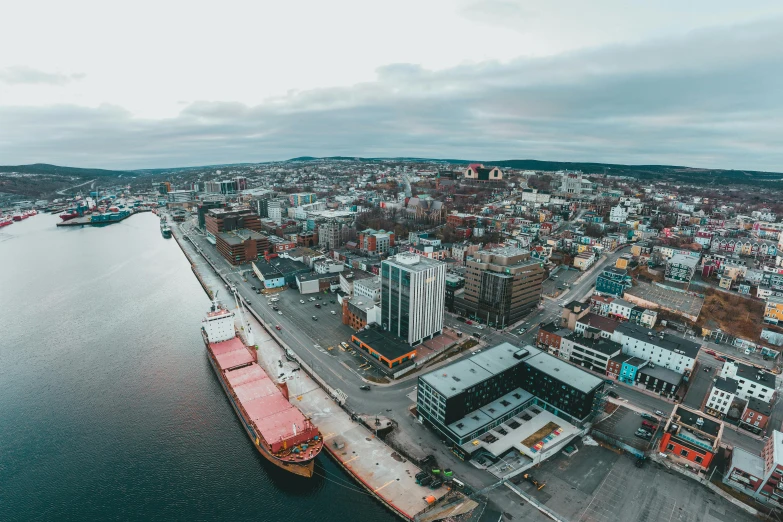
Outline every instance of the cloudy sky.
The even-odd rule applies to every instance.
[[[47,163],[102,168],[152,168],[285,159],[301,155],[408,156],[493,160],[524,159],[679,165],[783,171],[783,4],[778,0],[734,1],[536,0],[398,0],[389,3],[352,0],[270,2],[266,0],[212,2],[168,0],[126,2],[29,0],[5,6],[0,51],[0,164]]]

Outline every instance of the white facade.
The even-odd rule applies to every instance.
[[[679,353],[657,345],[655,342],[659,337],[654,335],[646,341],[626,336],[618,329],[613,334],[612,340],[620,343],[623,347],[623,353],[635,357],[652,362],[657,365],[677,372],[681,374],[693,369],[695,363],[695,359],[683,353]]]
[[[360,280],[354,282],[353,291],[354,289],[354,295],[356,299],[362,298],[369,299],[376,303],[380,303],[381,289],[381,284],[380,277],[376,277],[374,278],[368,278]]]
[[[206,318],[202,320],[202,325],[207,335],[209,343],[217,343],[231,339],[235,337],[234,312],[224,309],[218,309],[217,311],[209,312]]]
[[[634,305],[622,299],[617,298],[612,301],[609,305],[608,314],[614,316],[621,317],[626,320],[629,320],[631,316],[631,312],[634,306]]]
[[[402,253],[384,261],[381,268],[382,274],[381,304],[382,310],[381,322],[384,328],[404,339],[411,345],[416,345],[442,332],[444,319],[446,264],[435,260],[431,260],[414,254]]]
[[[627,208],[620,205],[611,208],[609,220],[614,223],[623,223],[628,218],[629,212]]]
[[[740,365],[733,361],[726,361],[721,372],[721,377],[726,378],[731,378],[737,380],[737,396],[746,400],[752,397],[757,398],[769,404],[773,398],[775,391],[775,375],[771,374],[746,365]]]
[[[724,415],[728,414],[730,408],[735,396],[734,394],[726,391],[720,390],[717,386],[713,386],[706,404],[707,408],[720,413]]]

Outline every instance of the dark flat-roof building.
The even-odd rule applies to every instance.
[[[416,353],[416,348],[409,345],[405,340],[401,339],[390,332],[382,330],[381,328],[377,327],[359,331],[352,335],[352,341],[371,356],[380,362],[385,368],[397,370],[412,363]]]
[[[239,229],[249,229],[257,232],[261,230],[261,226],[259,216],[249,209],[234,209],[215,208],[207,210],[205,217],[205,224],[208,239],[216,237],[219,233]]]
[[[506,342],[464,359],[460,360],[419,377],[417,396],[417,410],[420,418],[458,446],[479,436],[534,404],[575,424],[582,424],[597,410],[603,398],[604,381],[532,346],[517,347]],[[500,401],[499,406],[484,410],[495,401]]]
[[[240,265],[257,259],[264,256],[270,246],[266,236],[255,231],[246,229],[235,229],[230,231],[217,233],[215,237],[216,246],[219,253],[233,265]]]

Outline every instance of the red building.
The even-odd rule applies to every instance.
[[[678,405],[666,423],[659,447],[660,452],[671,456],[672,460],[680,461],[704,470],[708,468],[714,456],[718,452],[723,430],[723,425],[720,421],[712,420],[701,412],[682,406]]]
[[[561,333],[566,334],[571,332],[566,329],[562,329],[553,322],[542,326],[538,329],[537,339],[538,347],[542,349],[546,349],[549,353],[557,356],[559,354],[562,337]]]
[[[739,426],[756,434],[761,434],[765,429],[769,420],[772,410],[771,405],[755,397],[751,397],[748,401],[747,405],[744,410],[740,419]]]

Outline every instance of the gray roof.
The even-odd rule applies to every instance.
[[[685,265],[691,268],[695,268],[699,261],[698,257],[678,253],[673,255],[669,261],[670,265],[671,264]]]
[[[609,355],[613,355],[622,352],[622,346],[618,343],[602,337],[592,338],[584,337],[574,332],[565,337],[569,340],[580,346]]]
[[[662,340],[658,333],[653,331],[653,335],[647,335],[652,331],[643,326],[627,322],[620,324],[616,330],[620,332],[625,336],[650,343],[665,349],[672,351],[678,351],[691,358],[695,359],[700,349],[700,345],[696,343],[669,333],[665,334]]]
[[[732,378],[726,378],[720,377],[716,379],[714,387],[719,390],[733,394],[736,394],[737,389],[738,385],[738,381]]]
[[[406,271],[415,272],[424,271],[443,264],[441,261],[436,260],[410,253],[400,253],[383,261],[383,264],[388,264],[397,267]]]
[[[538,349],[528,346],[524,348],[516,347],[506,342],[486,350],[467,359],[463,359],[433,371],[420,378],[446,398],[454,396],[482,381],[509,368],[521,363],[524,359],[532,354],[541,353]]]
[[[499,418],[533,398],[532,394],[520,388],[518,388],[513,391],[482,407],[466,415],[462,418],[448,426],[449,429],[459,436],[462,437],[480,428],[495,419]]]
[[[698,429],[703,432],[716,437],[720,429],[720,422],[712,420],[707,416],[699,412],[695,412],[678,405],[673,413],[681,418],[679,424],[685,425],[694,428]],[[698,419],[702,419],[703,422],[701,427],[697,426]]]
[[[775,377],[772,373],[758,369],[752,366],[744,364],[733,360],[727,357],[727,361],[732,362],[738,367],[736,377],[741,378],[760,383],[770,388],[775,388]]]
[[[525,362],[532,367],[553,377],[562,382],[566,383],[584,393],[589,393],[604,382],[597,377],[568,363],[546,353],[542,352],[527,359]]]
[[[749,452],[739,447],[735,446],[732,453],[731,464],[734,467],[756,477],[762,477],[765,475],[763,458],[758,455]]]
[[[648,375],[653,378],[676,385],[679,385],[682,379],[682,375],[676,371],[668,369],[664,367],[655,365],[652,368],[649,364],[643,368],[639,369],[638,373],[641,374]]]

